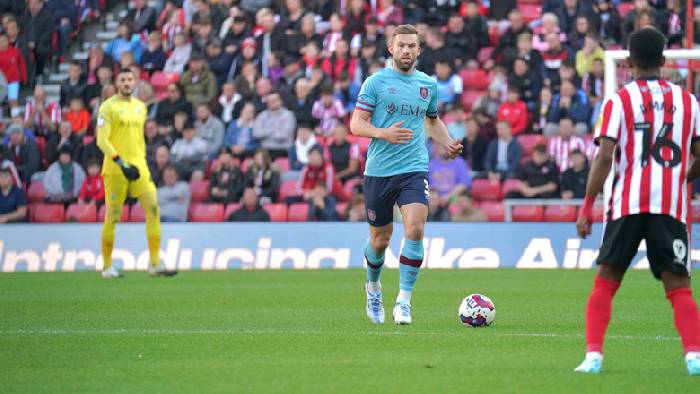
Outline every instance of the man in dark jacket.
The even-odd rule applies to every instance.
[[[192,105],[187,100],[183,93],[182,87],[176,83],[171,83],[167,88],[167,97],[159,103],[156,113],[156,121],[158,125],[162,125],[171,126],[173,123],[174,117],[177,112],[185,112],[191,120],[192,116]]]
[[[22,181],[29,183],[33,174],[39,170],[41,165],[39,152],[35,142],[31,139],[26,137],[21,126],[13,125],[8,128],[7,132],[9,135],[9,142],[8,146],[4,146],[5,152],[4,156],[13,162]]]
[[[133,32],[140,33],[144,31],[147,33],[153,31],[156,27],[157,15],[156,10],[148,6],[146,0],[134,0],[134,7],[128,11],[126,18],[129,22],[131,22],[134,28]]]
[[[532,31],[526,24],[520,11],[516,9],[513,10],[508,13],[508,19],[510,22],[510,26],[500,38],[498,43],[494,51],[494,59],[503,56],[507,58],[510,57],[515,57],[508,52],[517,52],[517,38],[520,34],[525,32],[532,33]]]
[[[61,107],[66,107],[72,98],[80,98],[83,102],[87,102],[87,87],[85,78],[82,75],[82,68],[79,62],[75,61],[72,61],[69,66],[68,77],[61,85],[60,96],[60,103]]]
[[[51,37],[54,30],[54,21],[52,16],[49,11],[45,8],[43,0],[28,0],[27,5],[27,10],[21,18],[19,24],[22,28],[29,50],[34,54],[36,75],[42,75],[45,62],[51,55]]]
[[[522,156],[522,148],[512,135],[510,124],[504,120],[497,121],[497,130],[498,138],[492,141],[489,145],[484,163],[484,168],[487,172],[490,180],[497,182],[503,179],[516,177],[519,163]]]
[[[520,169],[520,178],[522,182],[518,191],[512,191],[507,194],[505,198],[556,198],[559,184],[559,171],[555,162],[550,159],[545,145],[537,145],[534,149],[532,159],[524,163]]]
[[[234,212],[229,216],[228,221],[233,222],[270,222],[270,215],[260,206],[257,195],[254,188],[250,188],[246,188],[243,194],[242,203],[242,207]]]
[[[210,40],[206,47],[206,59],[209,65],[211,71],[215,74],[219,90],[225,81],[228,79],[228,75],[233,61],[233,55],[230,54],[222,50],[222,46],[221,41],[217,38]]]

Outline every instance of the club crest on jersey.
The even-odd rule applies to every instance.
[[[428,87],[426,87],[422,86],[421,88],[420,86],[420,95],[422,99],[427,99],[428,95]]]
[[[367,216],[370,221],[374,222],[376,219],[376,214],[374,210],[368,209],[367,212]]]

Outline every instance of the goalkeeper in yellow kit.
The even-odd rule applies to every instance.
[[[116,223],[121,219],[123,205],[128,193],[137,198],[144,211],[150,261],[148,273],[153,276],[174,276],[177,271],[168,271],[159,256],[160,246],[160,219],[156,188],[151,180],[146,161],[144,134],[144,126],[148,112],[144,103],[131,96],[134,83],[134,76],[131,70],[127,68],[119,72],[116,79],[117,94],[100,105],[97,124],[97,145],[105,156],[102,173],[104,179],[106,212],[102,232],[103,278],[111,278],[122,277],[112,264],[112,253],[114,245]]]

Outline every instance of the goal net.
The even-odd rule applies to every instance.
[[[675,49],[663,51],[667,62],[661,69],[661,77],[688,90],[697,96],[700,91],[700,49]],[[605,72],[604,81],[604,93],[606,100],[626,84],[634,80],[626,61],[630,53],[625,50],[612,50],[605,52],[604,68]],[[700,227],[696,226],[691,233],[690,247],[691,251],[691,258],[696,266],[700,261]],[[605,184],[603,204],[603,212],[608,212],[613,176],[609,176]],[[689,230],[693,230],[692,226],[693,216],[700,219],[700,204],[692,202],[689,211]]]

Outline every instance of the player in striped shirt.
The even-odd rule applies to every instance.
[[[700,375],[700,315],[691,294],[690,279],[691,266],[686,223],[688,208],[688,182],[700,175],[700,161],[696,160],[689,171],[690,154],[700,158],[700,111],[696,98],[687,91],[660,78],[660,68],[664,63],[665,37],[651,26],[634,32],[629,39],[630,56],[628,62],[635,80],[622,88],[604,104],[601,125],[595,132],[599,150],[591,169],[584,202],[577,224],[578,234],[583,238],[590,236],[594,201],[601,191],[614,159],[615,173],[604,235],[597,261],[598,270],[586,309],[586,358],[575,371],[598,374],[602,369],[602,354],[604,335],[611,316],[612,300],[642,240],[646,241],[648,259],[653,275],[663,282],[667,297],[673,308],[675,324],[682,341],[687,369],[690,375]]]
[[[425,140],[429,135],[436,146],[442,149],[446,158],[452,159],[462,153],[462,142],[456,142],[449,136],[446,126],[438,116],[437,83],[426,74],[415,69],[415,64],[420,51],[420,39],[416,28],[411,25],[400,25],[395,28],[389,49],[392,54],[393,66],[379,70],[366,79],[361,89],[350,126],[353,134],[371,138],[365,172],[364,193],[366,200],[367,219],[370,226],[370,238],[364,248],[368,268],[366,290],[367,299],[366,312],[372,323],[384,323],[384,315],[381,288],[379,279],[384,259],[384,254],[393,233],[393,208],[396,203],[400,207],[403,218],[405,241],[401,251],[399,294],[393,309],[394,322],[398,324],[411,324],[411,296],[424,256],[423,242],[424,228],[428,215],[428,155]]]

